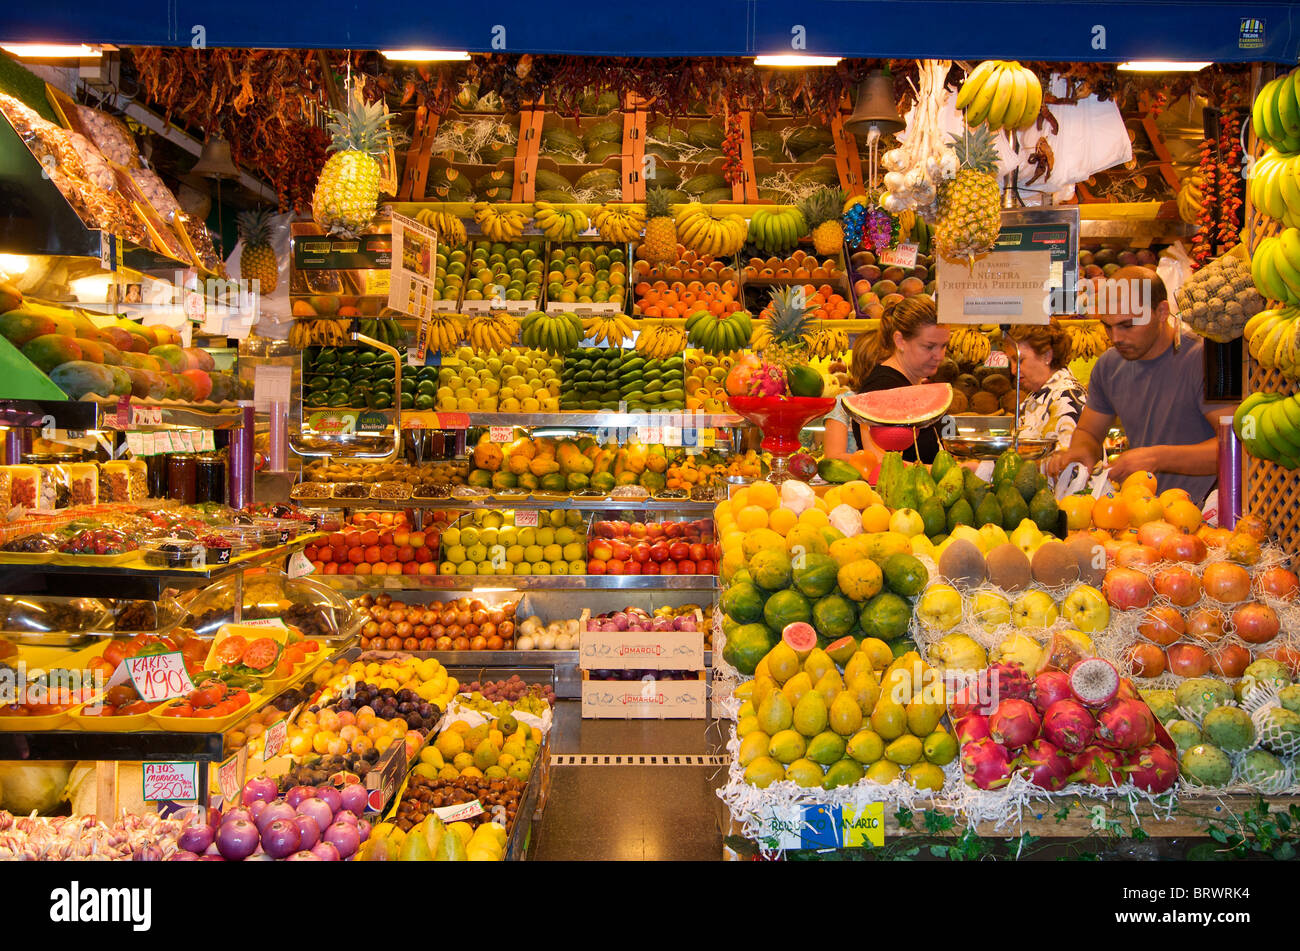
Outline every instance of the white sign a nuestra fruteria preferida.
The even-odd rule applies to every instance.
[[[942,324],[1047,324],[1050,319],[1050,289],[1051,263],[1049,250],[1022,252],[992,252],[974,261],[973,265],[950,262],[941,257],[938,262],[935,294],[938,304],[938,320]]]

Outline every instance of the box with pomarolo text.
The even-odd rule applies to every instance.
[[[591,611],[585,608],[579,622],[579,667],[585,670],[614,669],[687,670],[704,670],[704,624],[702,613],[697,609],[693,614],[695,630],[645,631],[592,631]]]
[[[705,671],[697,672],[691,680],[660,680],[649,678],[634,680],[591,680],[588,671],[583,671],[581,698],[581,714],[583,718],[642,719],[705,719],[707,710],[707,683]]]

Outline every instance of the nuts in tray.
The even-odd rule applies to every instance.
[[[343,499],[365,499],[369,497],[371,488],[369,485],[360,483],[341,483],[334,486],[333,497]]]
[[[290,496],[294,499],[327,499],[331,497],[334,489],[334,483],[310,482],[304,482],[296,485],[291,489]]]
[[[390,481],[378,482],[373,486],[370,498],[375,499],[400,500],[410,498],[412,493],[411,487],[407,483]]]
[[[39,533],[22,536],[0,546],[0,552],[35,554],[49,553],[57,551],[63,540],[57,535]]]
[[[118,602],[114,609],[114,629],[118,631],[152,631],[158,628],[158,614],[156,602],[143,600],[139,601],[126,601]]]
[[[447,499],[451,497],[452,488],[450,484],[444,483],[421,483],[414,486],[411,494],[413,498],[422,499]]]
[[[477,799],[484,810],[483,814],[464,820],[473,826],[490,821],[502,822],[508,830],[512,828],[526,785],[523,781],[511,778],[490,780],[485,778],[462,776],[452,780],[432,779],[412,772],[394,819],[395,824],[404,831],[408,831],[419,823],[436,808],[471,802]]]
[[[637,500],[643,500],[649,498],[650,492],[643,487],[634,485],[616,486],[610,494],[610,498]]]

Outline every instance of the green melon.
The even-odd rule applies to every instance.
[[[763,619],[763,608],[765,597],[759,588],[753,584],[744,581],[738,582],[733,578],[733,582],[723,594],[721,605],[724,613],[742,624],[755,622]]]
[[[749,560],[748,569],[756,584],[769,591],[778,591],[785,588],[790,584],[792,573],[790,558],[785,552],[774,549],[762,549]]]
[[[793,583],[798,590],[810,599],[820,598],[828,594],[835,588],[839,569],[838,562],[828,555],[810,553],[795,561],[796,565],[802,563],[802,567],[795,567],[792,572]]]
[[[901,637],[907,632],[912,612],[908,601],[891,592],[882,592],[863,604],[859,617],[859,623],[866,637],[874,637],[888,641]]]
[[[797,591],[788,589],[773,594],[764,605],[764,619],[767,625],[774,630],[783,631],[787,625],[798,622],[810,623],[812,616],[811,606],[807,598]]]
[[[815,603],[812,610],[812,624],[820,636],[833,640],[845,637],[854,629],[858,622],[858,613],[853,602],[839,594],[829,594]]]
[[[748,676],[752,676],[758,664],[775,645],[778,639],[771,629],[762,623],[750,623],[738,626],[726,635],[726,642],[723,652],[723,658],[741,673]]]

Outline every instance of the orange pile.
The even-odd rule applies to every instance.
[[[852,303],[834,291],[830,284],[823,284],[819,288],[807,283],[804,287],[805,293],[805,306],[811,319],[826,320],[851,318],[854,314]],[[769,318],[773,315],[770,303],[761,313],[760,317]]]
[[[795,251],[783,259],[773,256],[766,259],[751,258],[745,266],[745,277],[750,278],[782,278],[786,279],[824,281],[837,276],[841,273],[838,263],[830,257],[821,262],[815,255],[811,255],[800,249]]]
[[[635,288],[637,299],[637,312],[643,317],[683,318],[703,309],[716,316],[726,315],[743,308],[734,270],[705,256],[697,257],[693,251],[683,251],[681,264],[652,269],[644,260],[637,261],[635,267],[639,280]]]

